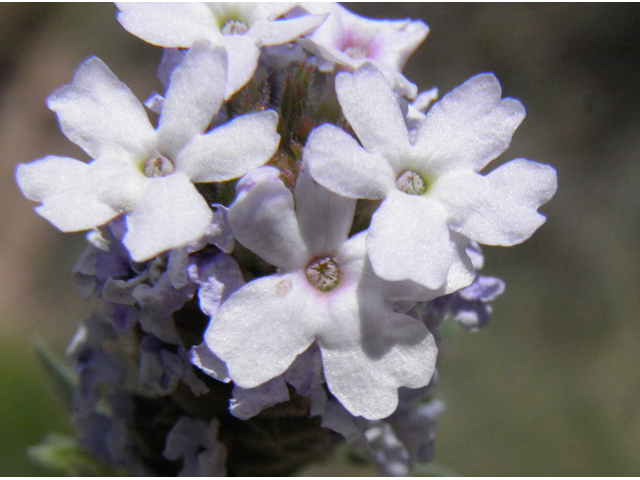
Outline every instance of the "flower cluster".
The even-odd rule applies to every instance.
[[[492,302],[505,288],[499,279],[476,274],[483,262],[479,244],[511,246],[528,239],[546,218],[536,211],[556,193],[556,175],[553,167],[523,159],[512,160],[486,173],[486,167],[506,150],[525,113],[520,101],[502,97],[499,81],[490,73],[473,77],[435,103],[435,90],[421,93],[401,72],[405,62],[426,36],[429,28],[421,21],[364,19],[336,4],[118,3],[118,21],[131,33],[165,50],[158,74],[167,90],[141,103],[101,60],[92,57],[81,65],[71,81],[47,99],[65,135],[92,157],[90,162],[52,155],[17,168],[17,182],[26,197],[41,204],[35,210],[62,231],[89,230],[89,245],[73,271],[82,296],[101,298],[101,310],[85,321],[68,351],[79,379],[74,402],[74,420],[82,445],[103,463],[135,473],[197,475],[287,472],[329,451],[341,434],[353,447],[369,451],[387,474],[406,474],[414,463],[431,460],[435,417],[443,405],[430,398],[436,367],[440,324],[450,317],[472,331],[486,325]],[[277,425],[280,436],[267,445],[244,438]]]

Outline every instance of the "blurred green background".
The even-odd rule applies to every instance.
[[[559,191],[543,210],[549,221],[525,244],[511,248],[486,248],[485,274],[504,278],[508,290],[497,302],[490,325],[478,334],[459,331],[445,342],[436,395],[448,404],[439,421],[435,462],[462,475],[640,475],[640,29],[640,8],[633,4],[383,4],[359,3],[347,7],[368,17],[423,19],[432,31],[404,71],[422,90],[437,86],[443,94],[479,72],[495,72],[506,95],[522,100],[529,113],[501,161],[522,157],[550,164],[558,169]],[[117,23],[113,4],[0,4],[0,177],[2,197],[0,208],[0,476],[47,474],[27,461],[24,448],[40,441],[48,431],[71,432],[66,412],[49,387],[31,346],[35,336],[43,339],[61,356],[79,321],[93,307],[76,297],[69,271],[83,244],[83,234],[62,235],[32,211],[34,204],[20,197],[12,175],[16,164],[53,154],[87,158],[59,132],[55,115],[46,108],[46,97],[57,87],[69,82],[80,61],[97,54],[142,99],[160,87],[154,72],[161,52],[125,32]],[[326,466],[316,466],[307,473],[333,474]],[[340,470],[341,474],[371,473],[367,470]]]

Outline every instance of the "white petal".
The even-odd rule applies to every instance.
[[[428,26],[423,22],[419,20],[410,21],[404,20],[383,20],[377,22],[379,33],[376,38],[376,51],[372,58],[378,62],[397,71],[401,71],[409,57],[425,39],[429,31]]]
[[[476,272],[466,251],[466,245],[470,242],[466,238],[451,231],[451,238],[455,248],[453,256],[453,262],[443,285],[437,289],[431,289],[410,280],[398,281],[384,281],[380,279],[378,281],[383,283],[381,290],[385,299],[391,302],[405,301],[414,302],[424,302],[454,292],[470,285],[476,276]],[[364,275],[374,275],[371,265],[367,265]],[[367,269],[372,269],[370,274]]]
[[[308,259],[306,248],[300,233],[298,224],[294,209],[293,197],[291,193],[279,179],[275,180],[268,179],[254,185],[251,189],[241,194],[232,205],[229,210],[228,217],[229,222],[237,241],[261,257],[269,263],[286,270],[303,267]]]
[[[392,312],[377,297],[360,298],[360,312],[351,312],[333,307],[331,314],[335,329],[330,336],[323,336],[318,339],[322,354],[325,375],[329,389],[352,414],[370,419],[385,418],[395,411],[398,403],[398,387],[418,388],[427,385],[434,373],[437,350],[434,339],[422,323],[405,315]],[[350,332],[337,338],[334,331],[340,331],[350,324],[352,328]],[[353,321],[356,314],[359,321]]]
[[[326,19],[326,16],[307,15],[306,16],[288,20],[268,21],[259,21],[252,25],[247,35],[254,39],[259,46],[268,46],[279,45],[290,42],[313,31],[317,27]]]
[[[296,214],[302,235],[309,251],[312,256],[327,255],[334,252],[346,241],[353,222],[356,200],[345,198],[331,192],[314,181],[305,167],[300,174],[296,183],[295,192]]]
[[[260,51],[253,40],[245,36],[239,35],[230,35],[222,37],[219,41],[227,50],[229,61],[229,66],[225,99],[228,99],[239,90],[246,85],[253,76],[257,68]]]
[[[210,10],[202,3],[193,3],[115,2],[120,11],[117,16],[118,20],[127,31],[152,44],[167,47],[189,47],[197,40],[213,40],[221,35]]]
[[[319,183],[335,193],[349,198],[382,199],[390,190],[395,189],[395,175],[392,168],[385,159],[378,155],[369,154],[349,135],[339,128],[329,124],[325,124],[315,129],[311,134],[303,153],[305,161],[308,165],[311,176]]]
[[[397,98],[388,82],[380,71],[370,64],[358,70],[354,75],[344,72],[336,76],[336,92],[344,114],[366,150],[371,153],[376,153],[381,155],[391,162],[398,161],[408,154],[410,147],[406,125],[398,103]]]
[[[381,278],[392,281],[411,280],[431,289],[438,289],[443,285],[453,263],[454,247],[451,241],[444,210],[436,203],[423,197],[407,195],[398,191],[392,191],[373,216],[367,239],[367,248],[374,270]]]
[[[501,99],[501,86],[493,74],[481,74],[472,78],[446,95],[430,109],[425,119],[420,125],[415,146],[416,152],[430,167],[434,173],[441,173],[453,170],[468,170],[479,171],[509,147],[512,135],[525,116],[525,110],[521,103],[511,98]]]
[[[412,100],[418,95],[418,89],[416,85],[408,80],[403,74],[380,63],[375,61],[367,60],[366,62],[362,62],[359,68],[368,64],[374,66],[382,73],[396,95],[401,96],[405,96]]]
[[[308,294],[298,275],[289,273],[259,278],[249,283],[233,295],[222,306],[212,320],[205,334],[205,341],[211,350],[226,363],[231,377],[235,383],[244,388],[253,388],[281,374],[288,368],[298,355],[307,349],[314,339],[317,319],[321,314],[309,299]]]
[[[40,202],[44,205],[35,208],[37,212],[59,229],[66,232],[86,230],[103,224],[120,214],[119,210],[113,208],[101,199],[97,191],[91,165],[72,158],[49,156],[29,164],[21,164],[17,167],[16,174],[17,183],[25,196],[31,200]]]
[[[147,151],[153,144],[156,134],[148,119],[143,107],[126,85],[120,81],[100,59],[92,57],[81,65],[75,74],[72,83],[57,90],[48,98],[48,107],[57,113],[61,128],[67,137],[82,148],[93,158],[104,156],[144,157]]]
[[[216,128],[207,134],[196,137],[183,149],[179,153],[176,158],[176,169],[184,173],[194,182],[205,182],[224,181],[240,177],[253,169],[265,164],[277,150],[280,138],[277,132],[278,115],[272,110],[249,114],[234,118],[231,122]]]
[[[451,228],[471,239],[483,244],[508,246],[518,244],[530,237],[540,225],[544,223],[545,217],[537,212],[537,208],[548,201],[555,192],[557,183],[555,170],[550,166],[526,160],[518,159],[507,163],[486,176],[482,176],[471,172],[462,172],[442,177],[434,186],[434,193],[446,205],[449,215]]]
[[[127,233],[122,241],[129,251],[133,259],[138,262],[145,261],[167,250],[185,246],[189,243],[198,240],[205,232],[212,220],[212,212],[203,198],[197,191],[191,182],[182,174],[177,172],[169,176],[149,179],[148,186],[142,197],[127,216]]]
[[[453,262],[448,274],[445,284],[441,288],[441,292],[439,296],[449,294],[468,286],[472,283],[476,276],[476,270],[466,248],[469,244],[469,239],[452,231],[450,233],[454,248]]]
[[[219,110],[225,95],[227,67],[227,53],[222,47],[212,49],[209,45],[197,42],[189,51],[184,59],[171,75],[169,87],[163,103],[162,112],[159,122],[159,136],[162,151],[173,157],[177,152],[189,139],[204,132],[209,125],[213,117]]]
[[[274,20],[279,17],[280,17],[297,6],[298,4],[294,2],[259,2],[261,3],[245,4],[251,10],[251,18],[253,21],[264,20]]]
[[[228,371],[226,365],[207,347],[206,342],[192,347],[189,354],[192,364],[198,367],[208,375],[224,383],[229,383],[231,380],[228,375]]]

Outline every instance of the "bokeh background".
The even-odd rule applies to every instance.
[[[556,166],[559,179],[558,195],[542,209],[549,221],[525,244],[511,248],[486,248],[485,274],[499,276],[507,282],[507,291],[496,303],[490,326],[477,334],[458,330],[444,345],[437,396],[445,401],[448,409],[440,416],[435,462],[462,475],[639,475],[640,471],[640,34],[640,7],[633,4],[388,4],[358,3],[347,7],[371,18],[422,18],[432,29],[426,41],[409,62],[404,73],[423,90],[437,85],[442,95],[478,72],[494,72],[502,83],[504,95],[520,99],[529,113],[500,162],[521,156]],[[35,338],[41,338],[60,356],[80,321],[93,307],[76,296],[69,271],[83,247],[83,234],[61,234],[32,211],[34,204],[21,197],[14,183],[15,165],[52,154],[87,158],[59,132],[55,115],[46,108],[45,99],[56,87],[69,82],[78,64],[91,55],[100,56],[141,99],[160,87],[154,73],[161,52],[130,35],[118,25],[113,4],[0,4],[0,325],[0,475],[40,475],[48,473],[29,463],[24,448],[39,442],[48,431],[72,433],[67,413],[50,388],[32,347]],[[322,464],[306,471],[320,475],[372,473],[361,469],[335,471]]]

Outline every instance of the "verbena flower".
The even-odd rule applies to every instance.
[[[307,34],[323,22],[326,16],[322,15],[308,15],[294,19],[278,19],[284,14],[296,6],[296,3],[267,2],[263,3],[241,3],[237,2],[219,3],[195,2],[175,3],[115,2],[119,9],[118,20],[129,32],[154,45],[172,48],[189,48],[195,41],[202,40],[225,47],[229,57],[229,71],[225,97],[228,98],[248,82],[255,72],[261,47],[285,44]]]
[[[554,195],[556,188],[556,173],[552,167],[523,159],[513,160],[485,175],[478,173],[508,147],[513,133],[524,117],[524,108],[517,100],[501,98],[500,84],[492,74],[475,76],[434,104],[418,127],[415,139],[411,140],[395,94],[383,74],[373,67],[364,67],[354,74],[340,73],[336,81],[336,90],[342,110],[362,145],[342,130],[332,125],[324,125],[313,131],[304,150],[312,177],[325,187],[348,198],[383,199],[381,206],[373,216],[367,238],[367,249],[374,271],[384,279],[396,281],[409,279],[431,289],[437,289],[450,282],[450,270],[453,264],[463,264],[466,271],[447,287],[452,291],[469,285],[475,276],[469,257],[459,247],[460,237],[491,245],[514,245],[527,239],[546,219],[535,210]]]
[[[409,57],[425,39],[429,31],[428,27],[424,22],[417,20],[380,20],[364,18],[351,12],[337,3],[304,3],[303,8],[311,13],[318,14],[329,14],[327,20],[310,35],[299,41],[303,46],[329,63],[322,69],[331,71],[336,65],[341,69],[353,72],[367,63],[372,63],[380,70],[399,93],[414,98],[418,88],[400,73]]]
[[[318,185],[303,171],[296,184],[295,209],[293,196],[278,178],[278,171],[264,166],[259,173],[246,175],[239,183],[239,195],[229,211],[229,221],[238,242],[242,244],[279,269],[279,273],[255,279],[233,294],[218,310],[205,333],[205,343],[227,366],[231,379],[242,388],[256,387],[283,373],[299,355],[316,342],[320,349],[328,388],[352,414],[372,418],[384,418],[396,409],[399,386],[415,388],[426,385],[431,378],[435,364],[436,349],[433,338],[421,322],[392,310],[385,300],[388,284],[374,275],[367,263],[363,233],[348,239],[356,201],[337,196]]]
[[[123,242],[136,262],[145,261],[164,251],[184,246],[202,237],[212,221],[212,211],[191,182],[212,182],[233,179],[266,162],[278,148],[279,136],[276,132],[278,117],[274,110],[244,115],[204,133],[223,102],[228,58],[223,49],[213,49],[199,42],[190,50],[185,59],[173,72],[157,128],[151,126],[143,107],[130,90],[97,58],[88,59],[77,71],[72,83],[54,92],[47,103],[56,112],[65,135],[88,153],[95,160],[88,164],[71,158],[50,156],[27,165],[19,165],[16,175],[20,188],[29,199],[42,202],[36,211],[64,232],[89,229],[105,223],[122,213],[126,214],[127,231]]]

